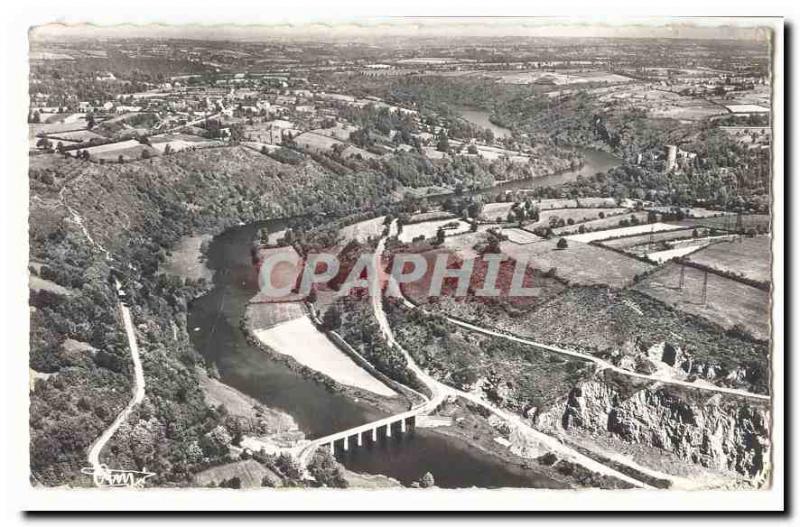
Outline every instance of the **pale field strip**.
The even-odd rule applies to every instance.
[[[704,247],[706,245],[695,245],[693,246],[687,246],[652,252],[646,254],[646,257],[653,262],[660,264],[675,258],[688,255]]]
[[[33,137],[40,133],[46,135],[60,134],[61,133],[82,131],[86,129],[85,123],[51,123],[49,124],[43,123],[37,124],[29,124],[29,136]]]
[[[645,246],[649,245],[651,241],[655,243],[663,241],[668,242],[674,240],[679,241],[683,239],[692,239],[692,229],[682,225],[682,228],[671,231],[664,231],[651,235],[649,233],[621,238],[610,239],[602,241],[603,246],[627,250],[631,252],[638,252],[637,250]],[[709,231],[701,227],[698,231],[700,236]]]
[[[159,153],[163,153],[168,144],[173,152],[177,152],[189,148],[199,148],[215,146],[221,146],[223,143],[219,141],[206,139],[194,136],[183,134],[161,134],[163,135],[154,136],[150,138],[152,148],[156,149]]]
[[[647,224],[648,213],[644,211],[634,211],[629,213],[591,220],[580,224],[566,225],[559,227],[553,229],[554,234],[561,236],[565,236],[573,234],[579,234],[581,226],[587,231],[596,231],[612,229],[621,227],[620,222],[624,220],[630,222],[632,218],[636,218],[639,224]]]
[[[603,209],[618,208],[615,198],[605,197],[585,197],[576,199],[577,204],[577,208],[594,208]]]
[[[85,142],[94,139],[106,140],[107,138],[89,130],[78,130],[76,131],[72,131],[60,133],[50,134],[49,138],[53,141]]]
[[[686,208],[680,208],[687,218],[704,218],[724,216],[729,216],[735,214],[731,212],[714,210],[699,207],[690,207]],[[645,210],[663,213],[671,213],[674,209],[674,207],[668,206],[647,206]]]
[[[605,230],[565,236],[566,240],[584,243],[612,238],[636,235],[647,233],[683,229],[683,226],[661,223],[646,224]]]
[[[438,220],[445,219],[455,219],[458,217],[450,212],[444,211],[437,211],[435,210],[427,212],[414,214],[410,219],[408,223],[416,223],[421,222]]]
[[[381,235],[384,229],[385,215],[375,218],[348,225],[340,229],[339,233],[345,241],[349,241],[354,240],[362,243],[367,241],[371,237],[377,237]]]
[[[596,82],[601,83],[619,83],[634,82],[631,78],[617,74],[606,72],[597,71],[593,72],[553,72],[531,71],[533,72],[506,73],[499,75],[499,82],[506,84],[530,84],[538,82],[551,82],[555,85],[560,86],[574,84],[580,84]]]
[[[144,146],[136,140],[130,139],[132,140],[127,140],[118,142],[101,145],[91,147],[84,149],[92,155],[101,154],[107,152],[115,151],[138,147],[139,146]]]
[[[508,229],[503,229],[501,233],[508,237],[508,241],[522,245],[532,243],[543,240],[538,236],[523,229],[515,228],[510,228]]]
[[[398,237],[401,242],[406,243],[412,242],[414,238],[422,235],[427,239],[435,237],[439,228],[454,222],[458,222],[458,228],[452,229],[445,229],[445,235],[450,236],[467,232],[470,230],[470,225],[462,220],[450,219],[436,221],[419,223],[404,225]]]
[[[314,326],[307,316],[284,322],[265,330],[254,330],[256,337],[265,345],[277,352],[291,357],[304,366],[321,373],[341,384],[367,390],[382,396],[391,397],[396,395],[394,391],[364,370],[338,348],[322,333]]]
[[[29,278],[29,288],[33,291],[37,291],[45,290],[57,294],[67,296],[72,295],[72,291],[54,282],[39,277],[32,274]]]

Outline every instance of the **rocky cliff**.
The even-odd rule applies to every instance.
[[[618,382],[607,374],[599,378],[577,385],[566,399],[539,414],[536,419],[537,426],[543,429],[559,429],[567,433],[576,428],[597,435],[607,435],[627,442],[664,450],[690,462],[712,469],[735,472],[759,482],[768,473],[770,416],[766,404],[756,403],[743,398],[681,389],[654,383],[633,387]]]

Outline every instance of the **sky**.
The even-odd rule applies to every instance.
[[[578,21],[564,18],[385,18],[381,19],[343,20],[322,23],[278,23],[267,25],[241,25],[227,24],[205,25],[125,24],[106,26],[82,24],[50,24],[33,28],[30,36],[35,39],[56,39],[78,37],[109,38],[180,38],[214,40],[256,40],[280,37],[299,38],[345,38],[370,40],[388,36],[397,37],[465,37],[469,36],[484,37],[518,36],[523,37],[570,37],[665,38],[763,40],[766,36],[767,19],[721,18],[697,19],[641,19],[633,23],[629,20]]]

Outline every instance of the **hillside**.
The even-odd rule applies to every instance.
[[[88,446],[126,404],[130,390],[131,365],[129,351],[118,318],[116,297],[108,284],[110,265],[100,247],[110,251],[114,267],[130,274],[130,289],[134,294],[131,310],[136,323],[148,388],[145,402],[136,410],[131,428],[137,431],[137,440],[113,441],[106,454],[158,472],[153,484],[188,481],[196,469],[227,454],[227,446],[217,440],[227,434],[211,433],[226,425],[226,415],[205,403],[195,367],[203,362],[190,344],[186,328],[186,303],[202,291],[202,284],[156,274],[168,251],[180,237],[191,232],[215,232],[230,225],[266,218],[273,214],[345,211],[368,200],[377,202],[388,193],[389,180],[369,173],[334,174],[312,160],[293,167],[239,146],[175,154],[141,162],[103,165],[50,155],[32,156],[30,172],[30,255],[34,276],[70,290],[69,296],[44,289],[31,293],[31,367],[38,372],[55,375],[38,379],[31,397],[31,454],[34,479],[43,485],[87,484],[80,472]]]

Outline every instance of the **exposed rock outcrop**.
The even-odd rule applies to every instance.
[[[768,470],[769,450],[769,414],[766,406],[731,396],[687,394],[677,389],[656,384],[637,389],[623,388],[606,379],[589,381],[575,387],[565,401],[538,415],[537,427],[564,430],[579,429],[600,435],[609,435],[627,442],[658,448],[672,453],[686,460],[708,468],[735,472],[757,480]]]

